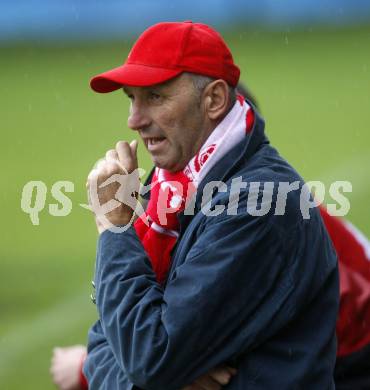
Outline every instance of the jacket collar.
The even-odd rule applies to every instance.
[[[248,100],[248,104],[253,108],[255,116],[253,126],[251,132],[245,137],[245,141],[238,144],[226,155],[218,162],[214,165],[210,171],[199,184],[196,195],[194,212],[190,213],[192,215],[187,215],[186,209],[182,212],[178,213],[178,217],[180,224],[180,235],[186,228],[192,219],[201,209],[202,197],[204,188],[210,181],[218,181],[227,182],[235,173],[239,171],[242,166],[250,159],[263,144],[269,143],[264,131],[265,123],[261,116],[252,104]]]

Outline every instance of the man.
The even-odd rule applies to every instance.
[[[370,388],[370,328],[362,325],[370,322],[370,244],[367,238],[356,228],[346,221],[330,215],[323,206],[319,209],[324,222],[337,253],[340,279],[340,302],[336,328],[337,332],[337,356],[334,375],[336,389],[347,390]],[[82,365],[86,357],[86,347],[79,345],[54,349],[50,370],[53,381],[61,390],[80,390],[89,388],[82,372]],[[214,370],[194,382],[194,389],[201,387],[206,390],[227,384],[233,375],[226,366]],[[258,104],[250,90],[239,82],[237,89],[241,94],[257,108]],[[189,390],[193,388],[189,386]]]
[[[237,371],[226,389],[247,389],[334,388],[333,373],[336,352],[335,327],[338,304],[338,273],[335,253],[317,209],[310,207],[308,215],[300,209],[309,205],[302,179],[270,145],[264,134],[264,123],[258,113],[234,91],[239,78],[239,71],[228,48],[218,33],[204,24],[185,23],[161,23],[146,30],[137,41],[124,65],[91,79],[91,87],[98,92],[109,92],[122,87],[131,101],[128,125],[141,136],[156,167],[151,176],[152,186],[147,211],[129,228],[135,206],[132,186],[125,201],[103,215],[99,204],[110,204],[126,189],[109,183],[110,177],[135,176],[137,166],[136,143],[119,142],[89,175],[88,182],[90,198],[100,234],[95,275],[96,297],[99,321],[90,329],[88,351],[84,371],[91,389],[182,389],[221,364],[233,365]],[[286,191],[284,200],[276,193],[279,183],[298,183],[298,191]],[[262,192],[255,182],[261,182],[267,190]],[[259,207],[256,203],[263,194]]]

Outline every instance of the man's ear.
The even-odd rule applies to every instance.
[[[203,93],[205,111],[207,114],[209,119],[213,121],[221,120],[226,115],[229,108],[230,104],[229,88],[227,82],[221,79],[218,79],[208,84]]]

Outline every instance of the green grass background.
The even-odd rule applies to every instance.
[[[0,389],[54,389],[48,374],[52,346],[86,342],[87,329],[97,315],[89,299],[90,285],[94,269],[96,237],[94,222],[88,212],[78,205],[86,202],[85,183],[87,174],[94,162],[120,139],[132,140],[135,136],[126,126],[128,102],[120,91],[106,95],[93,94],[88,85],[88,77],[121,63],[129,51],[129,42],[119,43],[45,47],[30,44],[0,48],[1,176],[0,205],[1,209],[0,284]],[[285,33],[238,30],[224,34],[242,71],[242,79],[256,95],[265,118],[267,132],[272,142],[307,180],[348,180],[352,182],[351,209],[347,218],[370,236],[369,204],[370,196],[369,170],[370,164],[370,27],[335,30],[311,30]],[[53,183],[60,180],[73,181],[76,191],[69,195],[73,202],[71,215],[64,217],[51,217],[48,212],[48,204],[55,202],[48,191],[46,206],[40,214],[40,226],[33,226],[28,215],[21,210],[20,201],[23,186],[30,180],[43,180],[50,190]],[[148,170],[151,164],[140,145],[141,165]]]

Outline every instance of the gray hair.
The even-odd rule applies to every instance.
[[[190,77],[193,83],[194,87],[198,94],[199,100],[203,91],[209,83],[217,79],[211,77],[200,75],[193,73],[187,73]],[[236,88],[233,87],[228,84],[229,95],[230,99],[230,105],[229,109],[231,109],[233,106],[236,100]]]

